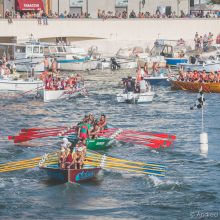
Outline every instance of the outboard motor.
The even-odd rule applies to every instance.
[[[120,67],[120,65],[119,65],[114,57],[111,57],[111,69],[114,70],[121,68]]]

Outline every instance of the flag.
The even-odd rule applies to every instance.
[[[144,8],[145,4],[145,0],[142,0],[142,8]]]
[[[199,109],[201,109],[203,106],[205,102],[204,94],[202,90],[202,86],[199,91],[199,93],[197,97],[197,99],[194,105],[190,107],[190,110]]]

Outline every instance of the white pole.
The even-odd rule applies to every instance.
[[[204,133],[204,118],[203,113],[204,115],[203,105],[204,99],[202,94],[202,132],[200,134],[200,150],[201,154],[205,154],[205,156],[208,152],[208,135],[205,131]]]

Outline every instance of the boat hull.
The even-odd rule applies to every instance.
[[[92,150],[104,150],[112,146],[112,145],[114,141],[115,140],[111,138],[107,138],[99,137],[96,139],[87,139],[86,141],[87,149]],[[71,136],[67,136],[68,140],[75,145],[78,141],[78,137],[77,139],[76,135],[69,135]]]
[[[188,59],[184,58],[165,58],[166,62],[166,64],[172,66],[176,66],[181,63],[187,63],[188,61]]]
[[[169,86],[170,84],[169,79],[168,81],[168,77],[163,76],[159,76],[157,77],[151,76],[153,77],[146,77],[144,78],[146,81],[150,83],[150,85],[157,86]]]
[[[101,169],[101,167],[91,167],[87,166],[87,168],[79,169],[60,169],[58,165],[48,165],[50,166],[40,167],[40,168],[46,171],[46,172],[50,179],[52,179],[61,182],[67,182],[80,183],[95,178],[100,171]]]
[[[127,93],[122,93],[117,95],[117,102],[120,103],[148,103],[153,101],[153,98],[155,94],[154,92],[138,93],[129,92]]]
[[[40,93],[43,97],[44,102],[48,102],[57,100],[62,99],[69,99],[74,97],[79,94],[80,94],[80,91],[63,90],[47,90],[45,89],[40,92]]]
[[[171,89],[174,90],[183,90],[187,91],[198,92],[202,86],[202,90],[207,93],[220,93],[220,83],[207,83],[191,82],[187,82],[177,81],[171,80]]]
[[[14,92],[18,91],[25,92],[33,90],[33,91],[39,89],[43,87],[43,82],[41,81],[33,81],[15,80],[0,80],[0,91],[14,91]]]
[[[75,71],[81,71],[92,70],[97,69],[98,63],[98,61],[88,60],[90,61],[78,62],[73,62],[69,61],[63,62],[59,62],[60,66],[61,71],[62,70]]]

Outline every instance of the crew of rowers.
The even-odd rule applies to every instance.
[[[54,74],[49,72],[44,71],[40,76],[40,78],[45,84],[45,89],[50,90],[69,90],[78,89],[84,84],[84,80],[82,75],[79,74],[79,73],[74,76],[75,75],[72,75],[69,77],[65,79],[58,76],[58,74]]]
[[[205,70],[201,71],[188,71],[186,72],[182,70],[180,70],[179,73],[178,81],[191,82],[201,82],[199,83],[208,82],[220,82],[220,71],[216,72],[205,73],[207,72]]]
[[[75,146],[74,146],[69,142],[67,138],[63,138],[63,143],[61,144],[61,148],[59,156],[59,162],[60,168],[65,169],[82,169],[85,160],[87,147],[86,142],[87,138],[96,139],[99,135],[101,130],[103,130],[107,128],[107,122],[106,115],[102,114],[99,121],[94,118],[93,114],[90,114],[85,116],[81,122],[79,122],[76,129],[76,133],[79,141],[77,142]]]

